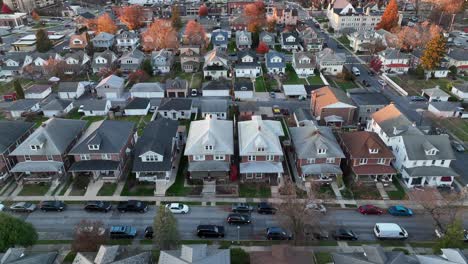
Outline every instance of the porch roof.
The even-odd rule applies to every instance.
[[[427,176],[432,177],[430,176],[436,177],[451,176],[457,177],[460,175],[459,174],[449,167],[429,166],[425,166],[421,167],[409,168],[404,168],[409,177],[422,177]]]
[[[324,117],[325,122],[344,122],[343,118],[340,116],[335,115],[332,115]]]
[[[356,166],[352,167],[353,172],[357,175],[371,175],[390,174],[396,174],[396,170],[393,167],[385,165],[366,165],[364,166]]]
[[[283,167],[281,162],[258,161],[257,161],[256,162],[252,162],[240,163],[240,173],[283,173]]]
[[[228,171],[230,170],[229,166],[229,162],[221,161],[200,161],[196,162],[190,162],[188,169],[188,171],[193,172],[201,172],[208,171],[206,172],[217,171]]]
[[[305,174],[342,174],[342,171],[338,165],[330,164],[325,164],[327,163],[323,164],[310,164],[302,166],[301,167],[302,173]]]
[[[27,161],[25,162],[21,162],[15,165],[16,166],[11,169],[11,172],[58,172],[62,171],[63,164],[62,162],[52,161]]]
[[[105,160],[88,160],[84,161],[80,161],[73,163],[69,170],[70,171],[76,172],[91,171],[110,171],[117,170],[119,166],[119,161]]]

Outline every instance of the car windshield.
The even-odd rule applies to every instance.
[[[24,202],[23,207],[29,207],[33,204],[29,203],[25,203]],[[21,204],[20,204],[16,207],[21,207]]]

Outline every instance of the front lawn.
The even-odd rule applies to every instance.
[[[52,186],[49,184],[25,184],[27,185],[23,185],[23,187],[18,196],[41,196],[45,195],[50,188]]]
[[[302,84],[306,85],[307,83],[305,79],[303,78],[299,78],[290,63],[289,63],[287,64],[286,65],[286,74],[285,72],[286,79],[284,82],[283,80],[283,84]]]
[[[115,183],[104,183],[104,184],[99,191],[98,190],[97,196],[112,196],[114,194],[117,187],[117,184]]]
[[[265,82],[263,78],[263,76],[260,76],[256,78],[255,83],[255,92],[267,92],[267,90]]]
[[[187,173],[188,164],[188,160],[186,156],[182,156],[179,165],[175,182],[172,185],[166,192],[167,197],[168,196],[185,196],[190,193],[191,190],[192,189],[184,186],[186,171]],[[180,152],[183,153],[183,150]]]
[[[456,81],[447,78],[429,79],[428,80],[422,79],[418,79],[415,75],[409,74],[405,74],[401,75],[393,75],[389,77],[401,87],[410,95],[420,95],[422,89],[435,88],[437,85],[441,89],[450,94],[450,90],[449,85],[459,85],[464,83],[464,80],[460,79],[454,80]]]
[[[332,257],[331,253],[327,252],[315,252],[315,257],[317,262],[315,263],[319,264],[323,264],[332,263],[333,260]]]
[[[234,249],[230,249],[231,262],[229,263],[234,264],[250,264],[250,256],[247,252],[240,248],[232,248]]]
[[[270,186],[264,184],[248,183],[246,184],[239,184],[239,197],[256,198],[270,198],[271,196],[271,190]]]
[[[403,200],[407,199],[407,196],[405,190],[401,185],[397,177],[393,177],[393,184],[396,189],[397,190],[391,191],[387,191],[387,194],[391,200]]]
[[[120,195],[123,196],[154,196],[154,192],[155,184],[153,183],[139,183],[136,179],[136,175],[132,173],[127,179],[125,184]]]

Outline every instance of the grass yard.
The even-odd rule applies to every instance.
[[[354,185],[350,188],[353,194],[354,199],[373,200],[381,200],[382,198],[379,192],[375,186],[375,184],[352,184]]]
[[[437,85],[441,89],[450,94],[450,90],[448,86],[449,84],[454,85],[461,84],[465,81],[460,79],[453,80],[446,78],[433,79],[423,80],[418,79],[416,76],[409,74],[401,75],[388,76],[406,91],[407,91],[409,95],[420,95],[422,89],[435,88]]]
[[[315,76],[312,76],[307,78],[308,81],[310,85],[320,85],[324,84],[322,80],[319,75]]]
[[[13,80],[9,82],[4,82],[0,83],[0,94],[4,95],[5,94],[9,92],[13,92],[14,90],[13,84]],[[22,79],[20,78],[19,80],[22,87],[24,89],[32,84],[34,83],[30,80],[26,79]]]
[[[396,176],[393,179],[393,183],[395,187],[398,190],[392,191],[387,191],[387,193],[390,199],[393,200],[405,200],[408,198],[404,188],[401,185]]]
[[[184,72],[181,68],[180,63],[176,63],[169,73],[156,75],[157,76],[152,76],[145,82],[160,82],[164,83],[167,79],[172,79],[176,77],[187,80],[190,84],[191,76],[192,78],[192,73],[188,73]]]
[[[35,128],[37,128],[45,121],[49,119],[48,117],[42,116],[36,116],[32,117],[27,117],[24,121],[31,122],[35,123]]]
[[[461,140],[465,142],[468,142],[468,120],[464,119],[456,118],[433,118],[432,120],[436,122],[439,126],[446,128],[448,130]]]
[[[138,183],[136,179],[136,175],[132,173],[128,177],[120,195],[123,196],[154,196],[154,190],[155,186],[154,183]]]
[[[100,196],[112,196],[114,193],[117,187],[117,184],[115,183],[104,183],[104,184],[98,192],[97,195]]]
[[[168,196],[185,196],[191,192],[190,188],[184,186],[186,172],[188,165],[188,160],[186,156],[182,156],[179,165],[175,182],[174,183],[166,192],[167,197]],[[183,153],[183,150],[181,150],[181,153]]]
[[[86,116],[81,119],[83,120],[88,121],[88,126],[92,123],[94,122],[103,120],[107,118],[107,116]]]
[[[41,196],[45,195],[50,188],[52,186],[49,184],[26,184],[28,185],[23,185],[23,187],[18,196]]]
[[[270,186],[263,184],[254,184],[248,183],[250,184],[239,184],[239,197],[258,198],[270,198],[271,196],[271,190]]]
[[[263,76],[260,76],[256,78],[255,83],[255,92],[267,92],[267,90],[265,82]]]
[[[332,258],[331,253],[327,252],[315,252],[316,263],[319,264],[323,264],[332,263]]]
[[[193,78],[190,85],[190,88],[200,89],[202,85],[203,77],[203,73],[199,72],[193,74]]]
[[[231,264],[250,264],[250,258],[249,253],[240,248],[232,248],[234,249],[230,249]]]
[[[68,113],[65,117],[67,119],[81,119],[82,115],[81,113],[78,113],[78,108],[76,108],[74,109]]]
[[[345,36],[341,36],[343,37],[338,38],[339,43],[340,42],[347,47],[351,46],[350,45],[350,40]]]
[[[303,78],[299,78],[290,63],[286,64],[286,71],[285,76],[288,78],[282,83],[285,84],[307,84],[306,80]]]
[[[235,52],[237,48],[236,45],[235,40],[231,40],[228,44],[227,50],[230,54],[231,53]]]
[[[338,80],[334,82],[336,83],[336,85],[340,88],[345,91],[349,89],[359,88],[358,87],[358,85],[351,81],[344,81]]]
[[[133,123],[137,124],[139,123],[141,118],[143,117],[141,116],[119,116],[114,118],[116,119],[115,120],[122,121],[126,121],[135,122]]]

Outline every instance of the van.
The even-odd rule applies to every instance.
[[[360,72],[358,68],[356,67],[352,67],[352,73],[356,76],[360,76]]]
[[[379,239],[407,239],[408,237],[408,232],[403,228],[397,224],[393,223],[376,223],[374,229],[375,236]]]

